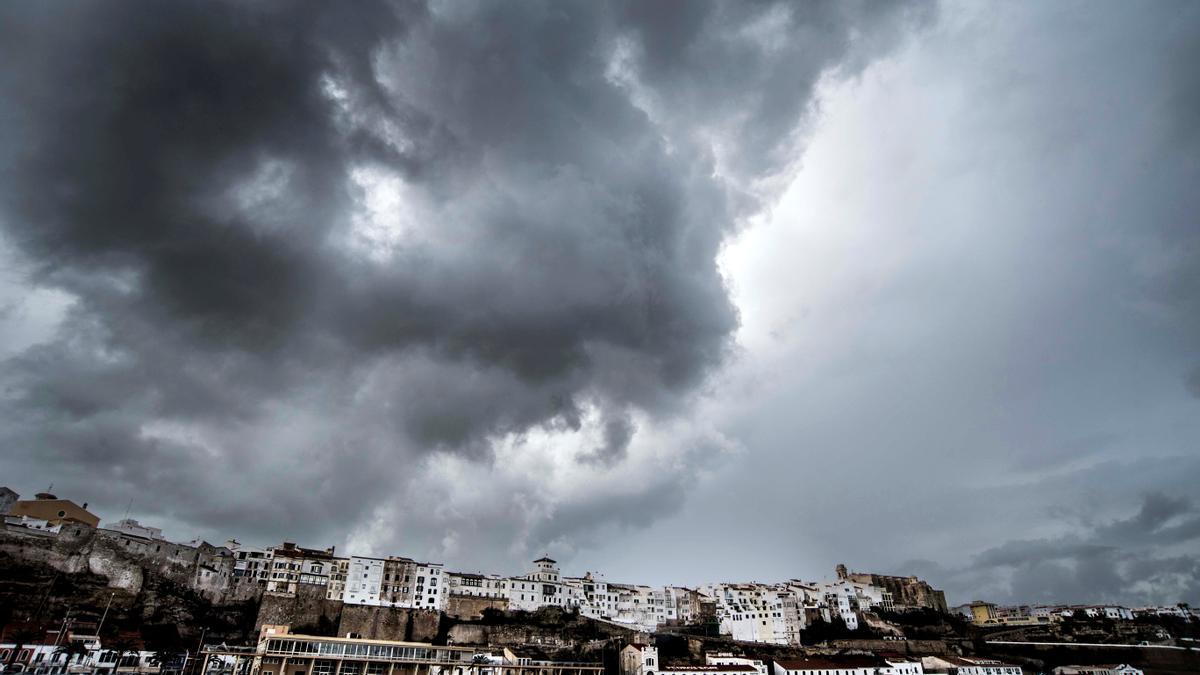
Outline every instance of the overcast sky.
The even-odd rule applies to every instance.
[[[829,577],[839,561],[857,570],[921,575],[959,601],[1200,603],[1200,2],[1139,3],[567,3],[0,3],[0,449],[0,481],[26,496],[49,486],[113,522],[128,513],[180,540],[279,542],[441,560],[451,568],[516,574],[547,552],[571,575],[595,569],[614,581],[663,583]]]

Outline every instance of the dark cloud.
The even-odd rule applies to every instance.
[[[378,510],[431,450],[487,461],[496,440],[536,432],[578,432],[595,409],[604,431],[594,459],[605,468],[622,462],[638,429],[632,413],[664,418],[686,410],[693,393],[727,360],[738,318],[715,260],[723,241],[760,205],[761,187],[794,161],[817,80],[833,68],[853,73],[930,12],[876,3],[793,5],[536,3],[425,6],[413,3],[81,3],[64,6],[7,4],[0,13],[0,216],[6,240],[29,265],[29,283],[62,289],[74,300],[55,336],[4,363],[1,409],[7,480],[51,480],[111,511],[136,489],[145,514],[213,532],[232,526],[246,535],[332,537]]]
[[[1182,497],[1174,497],[1156,492],[1144,496],[1139,511],[1131,518],[1115,521],[1098,529],[1095,534],[1096,539],[1103,541],[1113,541],[1120,544],[1147,543],[1157,539],[1164,543],[1179,543],[1200,535],[1200,530],[1189,523],[1173,524],[1172,521],[1189,516],[1194,520],[1200,515],[1189,499]]]
[[[1139,510],[1130,517],[1112,520],[1076,534],[1032,540],[1013,540],[980,552],[968,566],[956,570],[938,569],[933,571],[949,583],[960,600],[977,588],[991,589],[993,600],[1005,602],[1118,602],[1132,605],[1167,604],[1194,599],[1200,588],[1200,555],[1195,554],[1195,541],[1200,538],[1200,512],[1187,498],[1155,492],[1143,496]],[[1180,548],[1188,552],[1182,556],[1167,552]]]

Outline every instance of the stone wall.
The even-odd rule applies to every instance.
[[[465,620],[473,620],[481,618],[484,610],[489,609],[507,610],[509,602],[507,598],[486,598],[462,595],[450,595],[447,600],[445,612],[449,617]]]
[[[894,605],[898,608],[925,608],[932,609],[945,613],[949,612],[943,591],[933,588],[926,582],[914,576],[906,577],[868,573],[851,573],[847,575],[849,580],[859,583],[863,583],[882,588],[891,593]]]
[[[325,586],[298,584],[295,596],[265,592],[261,599],[254,629],[256,634],[263,625],[288,625],[299,632],[308,627],[326,625],[336,628],[339,624],[342,608],[342,601],[327,599]],[[339,630],[338,634],[345,634]]]
[[[343,605],[338,631],[338,635],[356,634],[365,639],[376,639],[423,642],[433,641],[438,635],[440,624],[440,613],[436,611],[361,605]]]
[[[828,643],[833,647],[840,649],[866,650],[876,652],[893,652],[903,654],[945,654],[949,652],[946,642],[941,640],[880,640],[858,639],[847,639],[845,640],[832,640]]]

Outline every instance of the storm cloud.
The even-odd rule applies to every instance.
[[[1139,508],[1130,516],[1100,523],[1071,522],[1073,532],[1055,538],[1012,540],[978,553],[962,568],[952,569],[927,561],[909,562],[908,567],[943,579],[961,598],[970,593],[983,594],[995,601],[1014,603],[1070,603],[1113,602],[1133,605],[1168,604],[1200,594],[1200,559],[1191,554],[1200,536],[1200,512],[1191,501],[1154,492],[1142,495]]]
[[[851,73],[931,16],[932,10],[872,3],[786,4],[615,3],[438,4],[83,3],[62,7],[15,3],[0,9],[3,240],[23,277],[16,294],[33,287],[62,293],[54,333],[10,355],[3,368],[5,475],[59,486],[111,513],[133,494],[140,514],[211,534],[344,540],[359,524],[409,501],[414,479],[439,452],[494,469],[497,446],[558,433],[581,444],[562,451],[583,471],[628,471],[635,432],[687,415],[696,392],[730,358],[738,318],[716,261],[722,243],[772,196],[772,185],[797,159],[817,80],[829,71]],[[528,528],[530,549],[546,545],[554,510],[535,481],[495,497],[534,512],[499,529]],[[431,521],[418,532],[385,531],[364,547],[419,540],[420,554],[437,554],[447,523]],[[583,530],[624,519],[598,495]],[[679,495],[690,468],[643,488]],[[679,446],[667,464],[697,454]]]
[[[532,556],[552,554],[570,574],[595,569],[618,581],[672,583],[830,576],[834,565],[927,577],[952,600],[1198,602],[1200,439],[1200,154],[1198,126],[1200,11],[1195,3],[1103,4],[611,2],[447,3],[28,3],[0,7],[0,448],[0,477],[24,494],[49,485],[113,520],[126,510],[178,538],[235,536],[262,546],[282,540],[442,560],[454,568],[516,573]]]

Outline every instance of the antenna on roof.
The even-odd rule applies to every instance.
[[[53,491],[53,483],[52,481],[49,485],[49,486],[46,491],[48,493]]]
[[[133,499],[132,496],[127,503],[127,507],[125,510],[123,518],[128,519]]]

